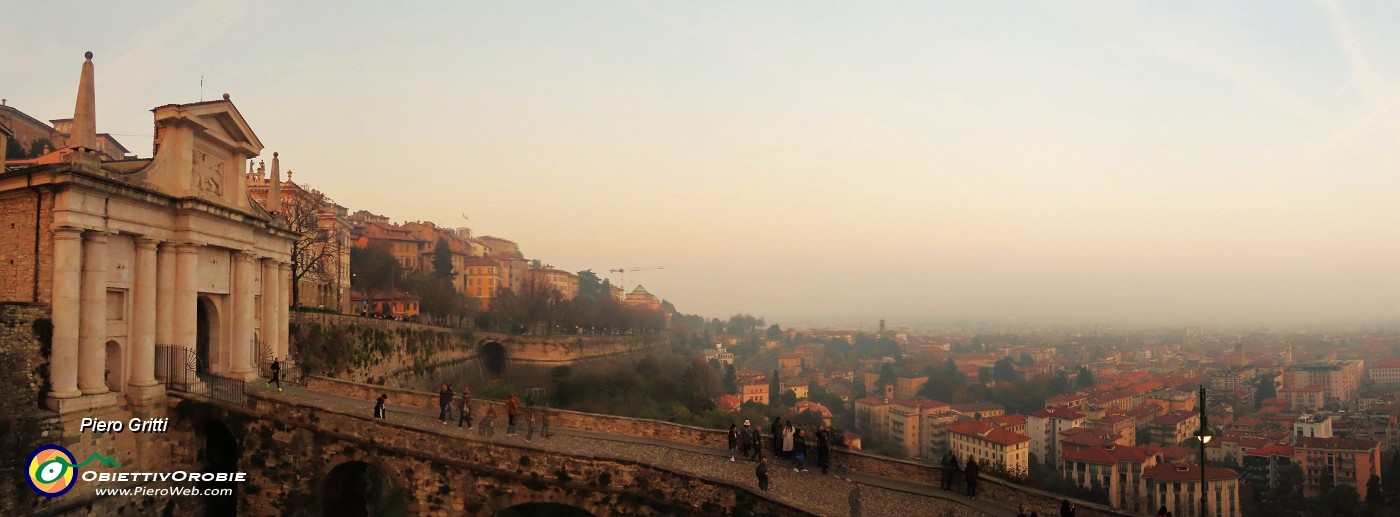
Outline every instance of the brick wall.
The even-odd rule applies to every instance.
[[[36,193],[26,190],[11,193],[0,199],[0,301],[49,303],[52,285],[52,239],[53,195],[46,191]],[[36,293],[35,268],[39,268]],[[36,226],[38,231],[38,244],[36,261]]]

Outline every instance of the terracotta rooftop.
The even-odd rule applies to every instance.
[[[1085,418],[1085,415],[1077,411],[1063,407],[1056,407],[1039,410],[1029,415],[1041,418],[1052,418],[1072,420]]]
[[[1372,364],[1372,368],[1400,368],[1400,357],[1395,359],[1387,359],[1374,361]]]
[[[1152,420],[1151,424],[1166,425],[1176,425],[1198,416],[1196,412],[1183,410],[1170,413],[1158,417]]]
[[[1001,445],[1008,446],[1030,441],[1030,437],[981,422],[967,422],[948,427],[949,432],[984,440]]]
[[[1155,482],[1199,482],[1201,478],[1200,466],[1188,464],[1161,464],[1145,470],[1142,477]],[[1227,468],[1207,467],[1205,472],[1206,480],[1215,480],[1236,479],[1240,476],[1236,471]]]
[[[1292,457],[1295,449],[1287,444],[1271,444],[1255,449],[1246,451],[1244,454],[1260,456],[1279,456]]]
[[[1371,440],[1351,438],[1334,437],[1328,438],[1306,437],[1300,437],[1295,444],[1296,448],[1301,449],[1322,449],[1356,451],[1366,451],[1374,449],[1378,446],[1377,442]]]

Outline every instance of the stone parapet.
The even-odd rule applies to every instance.
[[[722,449],[727,447],[727,431],[710,429],[661,421],[560,410],[550,408],[550,426],[623,436],[656,439]],[[928,485],[937,485],[944,470],[939,466],[908,460],[880,456],[859,451],[838,451],[854,472]],[[370,385],[322,377],[310,377],[307,388],[316,391],[371,401],[386,393],[390,403],[418,408],[437,409],[438,395],[434,393]],[[1030,488],[983,474],[979,497],[1016,504],[1024,503],[1045,515],[1057,514],[1064,496]],[[1098,517],[1127,517],[1133,514],[1090,502],[1075,500],[1079,516]],[[501,419],[505,417],[504,401],[473,397],[474,411],[478,418],[493,406]]]

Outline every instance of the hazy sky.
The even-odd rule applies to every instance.
[[[424,219],[458,227],[465,212],[475,232],[515,239],[529,256],[571,270],[664,265],[664,270],[628,275],[686,311],[721,317],[742,310],[785,323],[890,318],[891,324],[963,318],[1052,322],[1241,323],[1278,324],[1396,319],[1400,308],[1400,2],[1261,2],[708,2],[27,2],[4,0],[0,20],[0,98],[40,119],[71,117],[82,52],[96,52],[98,130],[113,133],[140,155],[150,156],[151,107],[200,100],[229,94],[262,140],[296,176],[353,209],[369,209],[399,221]]]

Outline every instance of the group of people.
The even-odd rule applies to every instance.
[[[547,438],[552,436],[549,426],[549,412],[547,407],[535,408],[533,396],[527,396],[523,408],[519,396],[512,393],[504,404],[507,417],[506,436],[511,437],[518,435],[523,420],[526,442],[531,442],[535,434],[537,420],[540,425],[541,436]],[[464,386],[460,397],[455,397],[459,417],[457,423],[459,429],[464,428],[469,431],[477,427],[475,424],[470,389]],[[439,422],[444,425],[449,425],[455,393],[450,385],[444,383],[439,393]],[[495,436],[495,420],[497,416],[495,404],[489,404],[480,427],[479,435],[485,437]]]
[[[803,429],[793,426],[790,420],[783,420],[774,416],[770,430],[772,456],[789,460],[794,472],[808,471],[807,466],[809,453],[815,457],[816,464],[824,474],[828,474],[831,464],[832,437],[829,430],[822,424],[810,435]],[[768,465],[763,453],[763,433],[760,427],[752,424],[750,420],[744,420],[742,428],[732,422],[728,434],[728,445],[731,463],[739,457],[756,461],[755,473],[761,490],[767,491],[769,484]]]
[[[457,427],[468,431],[479,428],[479,436],[490,437],[495,435],[496,404],[489,404],[479,427],[475,419],[471,393],[469,387],[463,386],[461,394],[457,396],[451,386],[444,383],[439,393],[439,411],[438,421],[443,425],[449,425],[453,411],[453,403],[455,399],[458,418]],[[507,414],[507,425],[506,436],[517,436],[523,419],[526,442],[531,442],[535,434],[537,421],[539,423],[540,437],[551,437],[548,406],[536,408],[532,397],[527,395],[524,405],[516,394],[511,394],[505,403],[505,410]],[[381,394],[376,400],[374,408],[374,419],[386,419],[387,394]]]
[[[942,463],[942,490],[951,491],[958,473],[963,473],[967,497],[977,498],[977,490],[980,468],[975,458],[969,458],[965,466],[961,468],[955,455],[950,451],[945,454]]]

